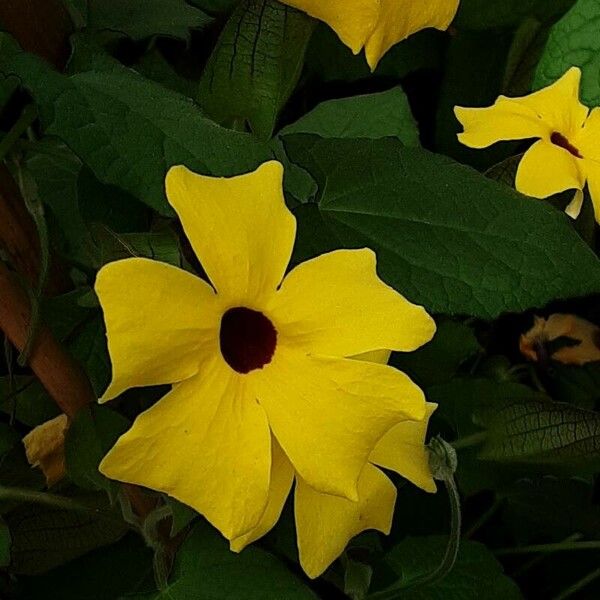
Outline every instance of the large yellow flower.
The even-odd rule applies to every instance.
[[[455,114],[465,130],[457,136],[463,144],[475,148],[484,148],[502,140],[538,139],[525,154],[519,164],[516,179],[516,188],[523,193],[536,198],[544,198],[566,190],[572,189],[579,190],[565,211],[575,219],[581,210],[583,195],[582,190],[587,183],[594,206],[596,221],[600,221],[600,107],[591,111],[579,101],[580,69],[574,66],[552,85],[524,97],[510,98],[501,95],[492,106],[484,108],[455,107]]]
[[[392,46],[420,30],[430,27],[446,30],[457,12],[460,0],[279,0],[283,3],[299,9],[328,24],[345,44],[357,55],[364,47],[369,66],[374,71],[379,61]]]
[[[423,308],[411,304],[376,276],[374,253],[368,249],[335,251],[299,265],[284,278],[295,238],[296,221],[283,202],[281,164],[269,161],[250,174],[227,179],[196,175],[182,166],[170,169],[166,182],[167,195],[211,283],[169,265],[137,257],[112,263],[99,271],[96,287],[105,318],[114,377],[102,400],[112,399],[130,387],[173,383],[172,390],[150,409],[140,415],[104,459],[99,468],[108,477],[165,492],[199,511],[230,540],[246,534],[257,525],[267,505],[272,463],[278,460],[279,445],[301,478],[317,491],[357,501],[359,477],[377,441],[393,426],[404,419],[423,420],[427,410],[422,392],[406,375],[386,365],[344,358],[382,348],[410,351],[430,340],[436,327]]]

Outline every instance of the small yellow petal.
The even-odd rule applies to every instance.
[[[53,485],[64,478],[66,474],[65,457],[65,434],[69,424],[68,417],[63,414],[37,426],[23,438],[27,460],[34,467],[39,467],[44,474],[48,487]]]
[[[272,529],[278,521],[292,486],[294,478],[294,469],[275,438],[273,438],[271,447],[272,457],[269,496],[267,506],[257,526],[246,534],[231,541],[230,549],[235,552],[239,552],[251,543],[262,537]]]
[[[357,500],[358,477],[373,448],[382,435],[402,419],[422,419],[426,413],[423,392],[404,374],[388,366],[354,360],[307,356],[298,350],[280,346],[276,352],[273,362],[261,371],[255,371],[252,377],[258,400],[267,413],[271,429],[296,470],[304,480],[317,490]]]
[[[367,529],[376,529],[386,534],[390,531],[396,497],[396,489],[390,481],[379,469],[367,464],[361,474],[358,485],[358,500],[355,502],[342,498],[317,492],[299,477],[297,480],[295,494],[295,515],[300,561],[302,567],[309,577],[314,578],[322,574],[327,568],[342,552],[352,537]]]
[[[195,377],[174,386],[173,390],[148,410],[138,416],[131,429],[121,437],[100,464],[100,471],[109,478],[161,491],[192,507],[207,518],[228,539],[235,539],[245,534],[256,526],[265,509],[268,496],[271,459],[269,426],[264,412],[241,378],[236,375],[221,361],[215,359]]]
[[[300,10],[328,24],[336,33],[344,44],[356,54],[362,49],[377,23],[380,7],[380,0],[281,0],[281,2]]]
[[[110,263],[102,268],[97,275],[95,289],[102,307],[107,330],[108,346],[113,371],[111,383],[101,401],[110,400],[129,388],[172,383],[186,379],[197,373],[202,361],[215,349],[218,338],[219,314],[214,292],[210,286],[197,277],[170,265],[142,258],[133,258]]]
[[[429,341],[435,333],[435,323],[422,307],[412,304],[401,295],[381,281],[377,275],[375,254],[370,250],[337,250],[305,262],[294,269],[286,278],[270,306],[273,317],[282,342],[305,348],[310,353],[338,356],[349,356],[384,348],[403,351],[412,351]]]
[[[584,159],[594,161],[600,164],[600,145],[598,141],[600,138],[600,106],[592,109],[584,125],[581,129],[578,134],[573,140],[573,144],[580,152]]]
[[[557,193],[570,189],[582,189],[586,178],[581,171],[583,166],[582,162],[566,150],[556,145],[539,139],[525,154],[520,162],[517,172],[515,184],[517,190],[527,195],[537,198],[545,198]]]
[[[232,306],[253,304],[252,308],[260,304],[261,299],[275,292],[282,279],[290,259],[296,232],[296,219],[286,207],[283,195],[283,168],[280,163],[272,161],[263,164],[254,172],[230,178],[217,178],[198,175],[181,166],[171,168],[166,177],[167,197],[180,218],[185,232],[197,256],[218,294]]]
[[[365,46],[367,61],[372,70],[376,68],[379,61],[388,50],[398,42],[423,29],[432,27],[442,30],[446,30],[452,21],[458,9],[459,0],[381,0],[381,6],[377,23]]]
[[[438,406],[432,403],[427,403],[427,412],[425,418],[421,421],[403,421],[397,424],[381,438],[370,456],[370,461],[379,466],[396,472],[427,492],[436,492],[436,486],[429,465],[429,454],[424,442],[430,417]]]

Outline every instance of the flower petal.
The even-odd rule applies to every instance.
[[[246,386],[244,380],[231,372],[220,359],[215,358],[196,377],[175,386],[171,392],[137,418],[131,429],[120,438],[100,464],[100,471],[109,478],[140,485],[166,493],[199,511],[228,539],[237,538],[254,528],[264,512],[268,496],[270,464],[270,434],[266,415]]]
[[[170,265],[142,258],[131,258],[107,264],[98,273],[95,286],[104,314],[107,331],[108,347],[113,369],[112,381],[101,400],[110,400],[129,388],[143,386],[173,383],[189,378],[198,372],[203,359],[218,341],[219,315],[217,309],[216,297],[210,286],[197,277]]]
[[[346,499],[317,492],[298,477],[295,492],[295,515],[300,562],[307,575],[312,578],[318,577],[342,552],[352,537],[367,529],[376,529],[386,534],[390,531],[396,497],[396,489],[389,479],[376,467],[367,464],[361,474],[358,485],[358,501],[354,502]]]
[[[456,117],[465,131],[458,134],[458,138],[461,143],[472,148],[485,148],[497,142],[507,140],[516,140],[532,138],[549,138],[552,132],[551,127],[542,121],[528,108],[501,95],[492,106],[481,108],[471,108],[456,106],[454,110]]]
[[[583,127],[580,131],[578,136],[573,140],[573,144],[575,145],[586,160],[592,160],[600,163],[600,145],[597,143],[600,138],[600,106],[592,109]]]
[[[380,0],[281,0],[283,3],[298,9],[328,24],[336,33],[344,44],[356,54],[362,49],[377,23],[380,7]]]
[[[436,486],[429,465],[429,454],[424,442],[430,417],[438,406],[432,403],[427,403],[427,412],[425,418],[421,421],[403,421],[397,424],[380,439],[370,457],[370,461],[379,466],[396,472],[427,492],[436,492]]]
[[[273,362],[263,369],[252,374],[257,398],[267,413],[271,429],[296,470],[308,484],[320,491],[346,497],[353,500],[357,499],[357,482],[361,471],[377,441],[395,424],[404,419],[422,419],[426,413],[423,392],[404,374],[388,366],[354,360],[307,356],[296,349],[280,345],[275,354]]]
[[[272,529],[279,519],[285,503],[291,489],[294,478],[294,469],[275,438],[273,437],[271,446],[272,458],[269,496],[267,506],[261,518],[256,527],[246,534],[231,541],[230,549],[235,552],[239,552],[251,543],[262,537]]]
[[[585,179],[581,172],[582,162],[564,149],[540,139],[525,154],[520,162],[517,172],[515,185],[517,190],[527,195],[537,198],[545,198],[557,193],[570,189],[582,189]]]
[[[435,332],[435,323],[422,307],[413,304],[379,279],[376,273],[376,257],[370,249],[357,250],[337,250],[305,262],[294,269],[285,279],[270,307],[281,340],[305,348],[311,353],[338,356],[349,356],[383,348],[405,351],[412,351],[430,340]]]
[[[255,172],[230,178],[217,178],[198,175],[181,166],[173,167],[166,176],[166,190],[169,201],[179,216],[186,234],[205,271],[219,294],[227,299],[231,306],[255,302],[259,304],[264,295],[273,293],[282,280],[290,258],[295,238],[296,226],[295,218],[285,205],[282,186],[283,166],[275,160],[262,164]]]
[[[432,27],[442,30],[447,29],[458,10],[459,0],[421,0],[417,2],[413,0],[381,0],[381,5],[378,22],[365,47],[367,62],[374,71],[379,61],[388,50],[397,43],[414,33],[426,28]]]

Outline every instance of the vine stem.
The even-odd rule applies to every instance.
[[[14,145],[18,140],[36,120],[38,115],[37,110],[34,104],[28,104],[23,110],[19,118],[13,126],[8,132],[0,141],[0,162],[4,160]]]
[[[554,598],[554,600],[565,600],[569,598],[592,582],[596,579],[600,577],[600,568],[597,568],[570,586]]]
[[[531,545],[527,546],[511,548],[504,548],[493,551],[496,556],[502,556],[535,553],[545,553],[561,551],[592,550],[600,550],[600,541],[583,541],[579,542],[563,542],[544,544]]]
[[[456,454],[451,445],[439,438],[435,438],[430,445],[430,464],[435,478],[443,481],[447,490],[450,504],[450,530],[448,542],[441,562],[434,570],[404,582],[390,590],[383,590],[368,596],[368,600],[397,600],[401,598],[406,590],[433,584],[447,576],[453,568],[456,562],[460,546],[462,518],[459,492],[454,476],[456,468]]]

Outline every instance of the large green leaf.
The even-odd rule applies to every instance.
[[[583,74],[582,78],[581,95],[582,101],[591,106],[600,105],[600,38],[598,31],[600,24],[600,2],[596,0],[578,0],[572,8],[552,29],[535,77],[535,87],[540,88],[548,85],[559,79],[572,65],[581,67]]]
[[[203,108],[217,121],[229,126],[243,127],[247,123],[252,131],[259,137],[267,139],[271,136],[279,112],[291,94],[301,72],[306,47],[315,22],[304,14],[274,0],[243,0],[234,12],[225,27],[207,65],[200,83],[198,99]]]
[[[501,565],[484,545],[476,542],[462,541],[457,561],[452,571],[444,578],[434,584],[398,591],[398,598],[409,600],[430,600],[434,599],[455,600],[519,600],[522,596],[516,584],[503,573]],[[386,554],[384,560],[401,576],[400,583],[406,583],[434,570],[441,561],[447,540],[444,536],[414,537],[407,538],[393,548]]]
[[[115,63],[106,71],[81,72],[69,77],[53,71],[46,63],[20,50],[7,34],[0,34],[0,72],[6,75],[17,75],[33,96],[38,106],[45,132],[60,137],[94,172],[101,181],[123,188],[159,212],[173,214],[164,195],[164,178],[168,167],[177,164],[184,164],[198,172],[220,176],[237,174],[254,169],[270,156],[267,147],[254,141],[250,136],[222,128],[206,118],[192,101]]]
[[[109,513],[106,504],[95,499],[89,501],[89,511],[73,511],[36,504],[24,504],[10,512],[6,517],[12,538],[12,555],[11,569],[17,574],[40,574],[80,556],[95,548],[112,543],[124,535],[128,528],[127,524],[119,519],[116,513]],[[95,509],[103,511],[99,514]]]
[[[311,133],[326,138],[369,138],[374,139],[391,136],[396,137],[408,146],[420,146],[419,133],[406,96],[401,87],[394,87],[389,91],[328,101],[322,103],[291,125],[287,126],[281,132],[282,136],[294,133]]]
[[[107,30],[124,34],[135,40],[140,40],[155,35],[168,36],[185,40],[189,38],[189,30],[206,26],[211,20],[206,14],[182,0],[88,0],[84,3],[79,0],[66,0],[71,11],[75,11],[76,21],[79,25],[93,31]]]
[[[312,136],[296,135],[283,138],[289,158],[312,173],[320,188],[319,206],[305,205],[300,212],[299,247],[306,250],[303,259],[334,247],[370,247],[377,252],[379,272],[386,281],[409,298],[432,311],[492,318],[505,311],[520,311],[545,304],[554,299],[585,295],[600,291],[600,261],[572,229],[568,217],[546,204],[525,197],[447,158],[415,148],[406,148],[392,137],[379,140],[322,140]],[[304,227],[302,221],[312,210],[311,227]],[[315,241],[324,240],[322,249]]]
[[[140,600],[197,600],[201,591],[200,597],[215,600],[243,599],[248,600],[316,600],[316,597],[308,587],[281,562],[271,554],[255,546],[248,547],[239,554],[232,553],[229,549],[226,541],[212,528],[205,522],[199,522],[194,528],[178,552],[173,574],[169,585],[162,591],[152,595],[134,596]]]

